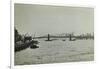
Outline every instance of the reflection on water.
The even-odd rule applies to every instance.
[[[15,65],[22,65],[37,64],[49,63],[64,62],[79,61],[90,61],[94,59],[94,54],[93,56],[94,52],[94,41],[92,40],[83,40],[71,41],[65,40],[67,41],[62,41],[58,39],[59,40],[49,41],[45,41],[45,39],[40,39],[37,41],[41,42],[39,44],[39,48],[35,49],[32,49],[28,48],[19,52],[16,52],[15,55]]]

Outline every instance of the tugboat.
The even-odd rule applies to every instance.
[[[38,46],[34,44],[35,45],[31,45],[30,48],[32,49],[39,48],[39,46]]]
[[[33,49],[35,48],[39,48],[39,47],[35,45],[39,43],[40,42],[33,40],[32,36],[25,36],[27,35],[24,36],[20,35],[17,30],[16,27],[14,32],[15,34],[14,38],[15,36],[15,44],[14,51],[16,52],[29,48],[29,47]]]
[[[32,49],[38,48],[40,47],[36,45],[40,42],[36,41],[34,41],[34,43],[30,45],[31,50]]]

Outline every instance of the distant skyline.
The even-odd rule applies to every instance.
[[[81,33],[90,33],[94,32],[94,10],[93,8],[79,7],[75,7],[59,6],[53,6],[43,5],[39,5],[23,4],[15,4],[14,7],[14,20],[15,26],[18,30],[20,34],[26,34],[24,33],[35,34],[35,32],[37,36],[42,35],[49,34],[47,33],[52,34],[54,34],[59,33],[57,34],[70,32]]]

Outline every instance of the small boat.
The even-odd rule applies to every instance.
[[[69,41],[76,41],[76,39],[72,39]]]
[[[39,48],[39,46],[35,45],[31,45],[30,48],[32,49]]]
[[[66,41],[64,38],[62,41]]]

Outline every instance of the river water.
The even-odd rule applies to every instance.
[[[94,60],[94,40],[79,40],[73,41],[65,40],[67,41],[62,41],[62,39],[60,39],[52,41],[45,41],[45,39],[38,39],[39,43],[40,41],[39,46],[39,48],[33,49],[28,48],[26,49],[15,53],[14,57],[15,61],[15,63],[14,61],[15,65],[23,65],[38,64],[53,63],[69,62],[84,61],[90,61]]]

